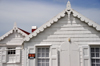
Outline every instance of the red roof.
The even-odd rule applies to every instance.
[[[30,33],[20,28],[17,29],[19,29],[28,35],[30,34]]]

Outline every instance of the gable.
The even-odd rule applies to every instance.
[[[8,32],[2,36],[1,35],[0,40],[2,40],[11,34],[15,32],[17,32],[23,35],[24,36],[26,36],[30,34],[30,33],[17,27],[15,26],[14,25],[13,29]]]
[[[6,37],[2,40],[1,39],[0,44],[15,45],[19,45],[22,44],[23,40],[23,39],[26,37],[21,34],[17,32],[14,32],[12,33]]]
[[[53,23],[50,27],[46,28],[43,32],[41,32],[36,36],[32,38],[27,42],[24,43],[27,43],[28,47],[29,45],[42,44],[47,44],[60,45],[64,42],[67,42],[69,38],[71,41],[72,42],[73,42],[77,44],[82,44],[80,45],[85,44],[96,42],[96,43],[99,42],[100,42],[100,32],[96,30],[96,29],[91,26],[88,26],[88,24],[82,21],[78,18],[73,16],[73,14],[71,14],[71,17],[69,22],[68,19],[68,15],[66,12],[65,17],[62,17],[62,18],[58,20],[58,22]]]
[[[69,22],[73,22],[71,21],[75,22],[74,18],[75,19],[76,18],[80,20],[82,22],[86,24],[88,25],[86,26],[93,27],[95,29],[97,30],[95,31],[100,31],[100,25],[97,24],[91,20],[85,17],[76,11],[72,9],[69,2],[67,4],[67,8],[56,16],[52,19],[46,23],[36,30],[36,31],[25,38],[24,41],[28,41],[32,38],[36,36],[41,32],[42,32],[49,27],[51,28],[51,24],[52,25],[57,22],[59,22],[60,19],[62,19],[62,17],[66,17],[66,13],[67,15],[66,21]],[[72,16],[75,18],[70,17]]]
[[[26,36],[30,34],[30,33],[22,29],[17,27],[16,24],[15,22],[15,24],[12,30],[11,30],[2,36],[0,38],[0,43],[3,44],[15,45],[19,45],[17,44],[21,45],[23,41],[23,40]]]

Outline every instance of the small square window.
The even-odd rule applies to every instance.
[[[8,54],[15,54],[16,53],[15,48],[8,48]]]

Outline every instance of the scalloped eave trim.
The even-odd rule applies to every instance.
[[[53,23],[58,22],[58,19],[62,18],[60,17],[65,17],[65,12],[69,12],[67,10],[69,9],[66,8],[65,10],[60,13],[52,19],[43,25],[31,34],[24,39],[24,41],[28,41],[33,37],[38,35],[38,33],[43,32],[46,28],[50,27]],[[85,17],[74,10],[72,9],[70,9],[73,14],[73,16],[78,18],[82,21],[86,23],[90,26],[94,27],[97,31],[100,31],[100,25],[99,25],[91,20]]]

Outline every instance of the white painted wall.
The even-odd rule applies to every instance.
[[[68,23],[68,19],[67,15],[63,18],[59,19],[59,21],[51,25],[51,27],[46,28],[43,32],[39,33],[36,37],[34,37],[29,41],[24,43],[25,55],[25,59],[24,64],[25,62],[24,66],[28,66],[29,63],[30,65],[31,66],[36,66],[36,64],[35,59],[31,60],[30,61],[27,57],[28,52],[29,52],[28,48],[30,47],[34,49],[33,51],[35,51],[32,53],[36,53],[35,50],[35,45],[38,44],[49,44],[53,45],[49,47],[54,47],[58,48],[58,62],[57,60],[58,64],[57,62],[58,65],[55,64],[55,66],[66,66],[67,63],[68,65],[69,66],[84,66],[82,65],[83,63],[82,53],[81,49],[82,51],[82,46],[88,45],[88,43],[100,42],[100,32],[96,31],[96,29],[92,28],[94,27],[89,26],[84,22],[80,21],[79,19],[72,16],[72,15],[71,13],[71,18],[69,22]],[[72,46],[69,48],[71,49],[70,52],[71,50],[70,54],[68,51],[61,51],[62,49],[60,48],[62,48],[64,49],[63,50],[67,50],[68,46]],[[70,55],[70,60],[71,58],[70,62],[67,58],[69,57],[63,58],[68,55],[69,55]],[[71,40],[71,45],[69,44],[67,44],[68,42],[69,37]],[[65,44],[64,48],[62,46],[62,44],[65,42],[67,42],[66,45]],[[74,50],[76,51],[71,51],[73,50]],[[50,64],[52,62],[51,60]],[[69,62],[66,62],[67,61]]]

